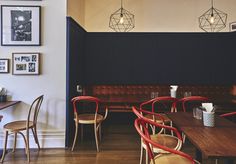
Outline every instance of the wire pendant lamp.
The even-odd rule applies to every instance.
[[[121,0],[121,8],[116,11],[112,14],[111,14],[109,23],[109,27],[115,31],[118,32],[127,32],[133,29],[135,25],[133,24],[135,24],[134,19],[134,15],[132,14],[128,11],[123,8],[123,1]]]
[[[226,27],[227,15],[227,14],[213,7],[213,0],[211,0],[211,3],[212,7],[204,13],[204,14],[199,17],[199,27],[203,30],[207,32],[218,32],[225,28]]]

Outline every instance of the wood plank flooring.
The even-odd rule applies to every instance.
[[[76,163],[83,164],[139,164],[140,148],[140,139],[135,130],[133,125],[125,124],[115,124],[111,125],[103,125],[103,135],[102,142],[100,146],[101,152],[97,153],[93,134],[84,138],[83,142],[79,141],[73,153],[68,149],[43,149],[38,152],[37,149],[31,149],[31,163],[40,164],[72,164]],[[9,164],[18,164],[27,163],[27,159],[25,153],[24,155],[24,150],[16,150],[16,153],[8,153],[5,158],[4,163]],[[184,144],[183,151],[193,156],[194,156],[195,148],[188,142]],[[213,159],[208,161],[204,161],[203,163],[211,164],[215,163]],[[223,164],[223,161],[219,161],[219,164]]]

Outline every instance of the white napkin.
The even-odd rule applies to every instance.
[[[205,108],[207,112],[212,112],[213,108],[213,103],[202,103],[202,107],[204,107]]]
[[[176,91],[178,87],[177,85],[170,85],[171,89],[172,90]]]

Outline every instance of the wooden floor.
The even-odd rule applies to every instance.
[[[31,149],[31,163],[44,164],[71,164],[75,163],[82,164],[139,164],[140,146],[140,139],[135,130],[133,125],[129,125],[121,124],[123,125],[115,124],[111,125],[103,125],[103,137],[102,142],[100,146],[101,151],[97,154],[93,136],[85,138],[83,142],[79,141],[76,148],[75,147],[74,153],[66,149],[43,149],[38,152],[37,150]],[[19,164],[26,163],[27,160],[23,150],[17,150],[14,154],[9,152],[6,156],[4,163],[9,164]],[[184,144],[183,151],[186,152],[194,157],[195,150],[193,146],[188,142]],[[212,159],[211,161],[203,162],[208,164],[215,163]],[[224,163],[223,161],[219,161],[220,164]]]

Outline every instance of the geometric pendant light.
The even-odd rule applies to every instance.
[[[133,29],[135,25],[134,20],[134,15],[132,14],[128,11],[123,8],[123,1],[121,0],[121,8],[116,11],[112,14],[111,14],[109,22],[109,27],[115,31],[118,32],[127,32]]]
[[[213,7],[213,0],[211,0],[212,7],[208,10],[202,15],[199,18],[199,27],[203,30],[207,32],[218,32],[222,30],[222,29],[226,27],[227,15],[227,14]]]

